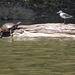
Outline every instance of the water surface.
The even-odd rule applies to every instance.
[[[75,40],[65,40],[49,39],[41,39],[33,41],[29,41],[15,42],[8,42],[5,40],[1,40],[0,38],[0,75],[75,75]]]

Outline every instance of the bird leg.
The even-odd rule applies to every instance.
[[[64,19],[64,24],[66,24],[66,19]]]

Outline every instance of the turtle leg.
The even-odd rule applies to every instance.
[[[11,27],[10,32],[10,36],[13,36],[13,29]]]
[[[0,32],[0,38],[2,38],[3,32]]]
[[[2,38],[3,32],[1,28],[0,29],[0,38]]]

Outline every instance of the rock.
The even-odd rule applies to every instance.
[[[8,7],[0,7],[0,12],[1,10],[0,15],[0,19],[3,20],[7,20],[14,19],[12,20],[18,19],[16,20],[20,19],[24,20],[22,19],[29,20],[33,21],[35,18],[35,14],[31,9],[27,9],[23,7],[11,7],[11,5],[8,9]]]
[[[34,20],[35,16],[34,18],[35,14],[32,10],[20,7],[15,8],[17,9],[12,9],[11,14],[12,16],[13,14],[12,18],[15,19],[29,19]]]

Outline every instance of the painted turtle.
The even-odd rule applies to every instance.
[[[0,29],[0,37],[2,37],[3,33],[6,32],[10,32],[10,35],[13,36],[13,34],[12,34],[14,29],[16,29],[21,22],[19,22],[15,24],[13,23],[5,23]]]

